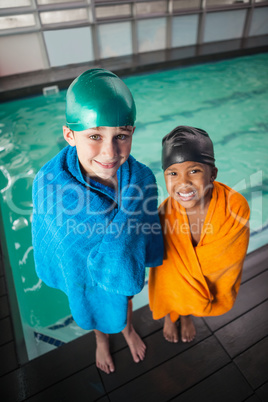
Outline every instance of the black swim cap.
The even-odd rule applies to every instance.
[[[186,126],[178,126],[163,138],[162,143],[162,167],[164,171],[173,164],[178,163],[182,163],[186,161],[192,161],[211,165],[215,167],[213,144],[208,134],[204,130],[197,128]]]

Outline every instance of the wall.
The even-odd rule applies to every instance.
[[[212,42],[243,38],[268,34],[268,1],[260,0],[246,0],[242,1],[230,0],[161,0],[154,1],[132,0],[0,0],[0,76],[4,76],[38,70],[114,57]]]

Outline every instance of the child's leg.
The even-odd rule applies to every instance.
[[[109,344],[109,335],[97,330],[94,330],[96,337],[96,366],[103,371],[108,374],[115,371],[115,369],[113,361],[110,353]]]
[[[164,338],[168,341],[173,343],[177,343],[179,340],[178,330],[176,322],[174,323],[172,322],[169,314],[165,316],[164,326],[163,330]]]
[[[128,308],[127,325],[122,332],[129,347],[133,358],[134,362],[138,363],[144,359],[146,347],[139,335],[136,332],[132,324],[132,300],[128,300]]]
[[[181,324],[181,338],[182,342],[190,342],[194,339],[196,334],[196,330],[193,322],[190,316],[180,316]]]

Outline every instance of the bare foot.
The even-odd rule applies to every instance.
[[[143,360],[144,360],[145,356],[146,347],[144,343],[140,337],[136,332],[133,326],[128,324],[122,332],[129,347],[134,361],[135,362],[137,363]]]
[[[196,335],[196,332],[194,324],[190,316],[182,316],[180,317],[181,323],[181,338],[182,342],[192,342]]]
[[[168,341],[173,343],[177,343],[179,341],[179,337],[178,333],[177,324],[172,322],[170,318],[170,317],[169,313],[165,318],[163,332],[164,338]]]
[[[109,335],[96,330],[95,329],[96,339],[96,366],[103,371],[108,374],[115,371],[115,367],[110,353],[109,344]]]

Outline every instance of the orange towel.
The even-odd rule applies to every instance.
[[[163,265],[150,269],[149,280],[149,303],[155,319],[160,319],[169,313],[174,323],[180,315],[211,316],[221,315],[231,309],[235,301],[240,286],[243,262],[246,254],[249,238],[249,207],[244,197],[227,186],[215,181],[212,196],[205,221],[202,230],[200,241],[195,248],[192,244],[191,235],[186,210],[176,201],[169,196],[159,207],[159,211],[162,228],[164,234],[165,254]]]

